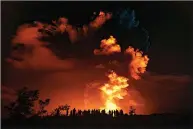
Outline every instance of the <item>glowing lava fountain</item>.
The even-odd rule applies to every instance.
[[[106,83],[99,89],[103,91],[102,93],[103,95],[104,100],[105,98],[105,107],[101,107],[101,109],[105,109],[105,111],[120,109],[120,108],[116,103],[116,99],[123,99],[127,94],[126,86],[127,87],[129,86],[128,82],[128,78],[120,76],[119,76],[113,71],[111,71],[108,75],[109,80],[108,83]]]
[[[100,107],[101,110],[105,110],[108,113],[109,110],[120,110],[121,108],[121,106],[120,108],[118,102],[120,99],[124,99],[125,96],[128,95],[127,87],[129,86],[128,81],[129,79],[126,77],[120,76],[116,74],[117,73],[112,70],[108,74],[109,81],[100,86],[100,90],[102,95],[102,99],[104,103],[103,106]],[[140,75],[144,73],[146,70],[146,69],[149,59],[147,55],[143,55],[143,52],[138,50],[139,49],[135,50],[133,47],[129,46],[124,52],[124,54],[129,55],[132,57],[130,63],[128,64],[129,72],[130,76],[136,80],[137,80],[141,79]],[[115,53],[119,53],[121,52],[121,48],[116,39],[112,36],[110,36],[109,39],[105,39],[101,40],[100,48],[98,49],[96,49],[92,52],[96,55],[104,55],[108,56]],[[86,91],[91,88],[90,86],[85,89],[87,89]],[[87,91],[85,95],[87,98],[88,96]],[[86,98],[85,104],[87,105],[87,100]],[[136,103],[135,101],[132,103]]]

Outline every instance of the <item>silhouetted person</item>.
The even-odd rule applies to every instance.
[[[82,114],[84,115],[82,116],[86,116],[86,110],[83,110]]]
[[[111,114],[109,115],[113,116],[113,110],[111,110]]]
[[[113,112],[113,116],[116,116],[116,113],[114,109]]]
[[[60,116],[60,110],[58,109],[56,109],[56,115],[54,116]]]
[[[106,114],[104,108],[101,113],[103,116]]]
[[[109,115],[111,115],[111,110],[109,110]]]
[[[90,115],[91,112],[90,109],[87,111],[87,115]]]
[[[66,110],[66,116],[68,116],[69,112],[70,106],[66,104],[65,106],[64,104],[64,110]]]
[[[100,113],[97,108],[95,111],[95,115],[98,116]]]
[[[124,114],[122,108],[120,111],[120,116],[123,116]]]
[[[93,110],[96,112],[94,112],[96,117],[97,116],[98,116],[100,112],[99,113],[98,109]]]
[[[73,116],[77,115],[76,114],[76,109],[74,108],[72,112],[73,112]]]
[[[70,114],[70,116],[73,116],[73,111],[71,109]]]
[[[119,111],[117,109],[115,112],[115,116],[119,116]]]
[[[80,110],[78,110],[78,116],[82,116],[82,111]]]
[[[91,111],[91,115],[95,115],[95,110],[93,108]]]

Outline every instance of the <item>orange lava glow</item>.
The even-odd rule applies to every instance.
[[[120,109],[121,108],[117,105],[116,100],[122,99],[127,95],[127,91],[126,89],[129,85],[127,81],[128,81],[128,79],[124,77],[120,76],[119,76],[113,71],[112,71],[108,74],[109,82],[104,84],[100,89],[102,92],[103,97],[105,102],[104,107],[101,107],[101,109],[105,109],[105,111]]]

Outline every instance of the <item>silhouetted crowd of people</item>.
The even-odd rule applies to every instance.
[[[90,110],[91,109],[87,110],[82,110],[84,111],[80,110],[76,110],[74,107],[74,109],[70,111],[70,116],[91,116],[89,115],[96,116],[106,115],[113,116],[119,116],[124,115],[123,110],[111,110],[107,111],[98,109],[94,109]]]
[[[65,116],[109,116],[113,117],[126,115],[128,114],[124,113],[122,109],[120,110],[108,110],[108,111],[104,109],[102,110],[98,109],[94,109],[82,110],[77,109],[73,108],[75,109],[70,110],[70,114],[68,109],[67,111],[66,109],[66,113]],[[129,115],[135,115],[135,109],[131,107],[130,106]],[[56,116],[60,116],[61,114],[59,110],[57,110],[55,114],[52,115]]]

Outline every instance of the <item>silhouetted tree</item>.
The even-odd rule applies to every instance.
[[[8,110],[11,117],[27,117],[33,115],[34,111],[33,106],[34,108],[34,103],[37,99],[38,101],[39,95],[39,91],[37,90],[28,90],[28,88],[26,87],[23,88],[17,91],[17,98],[15,102],[11,102],[10,105],[4,107]]]
[[[50,99],[46,99],[45,101],[41,100],[39,100],[39,108],[38,115],[42,116],[43,115],[48,112],[47,111],[46,109],[45,111],[45,107],[50,103]]]
[[[65,105],[61,105],[59,106],[55,109],[54,110],[51,114],[51,115],[56,116],[61,116],[61,111],[64,111],[65,109]]]
[[[135,109],[131,106],[130,105],[129,115],[135,115],[135,113],[136,109]]]

